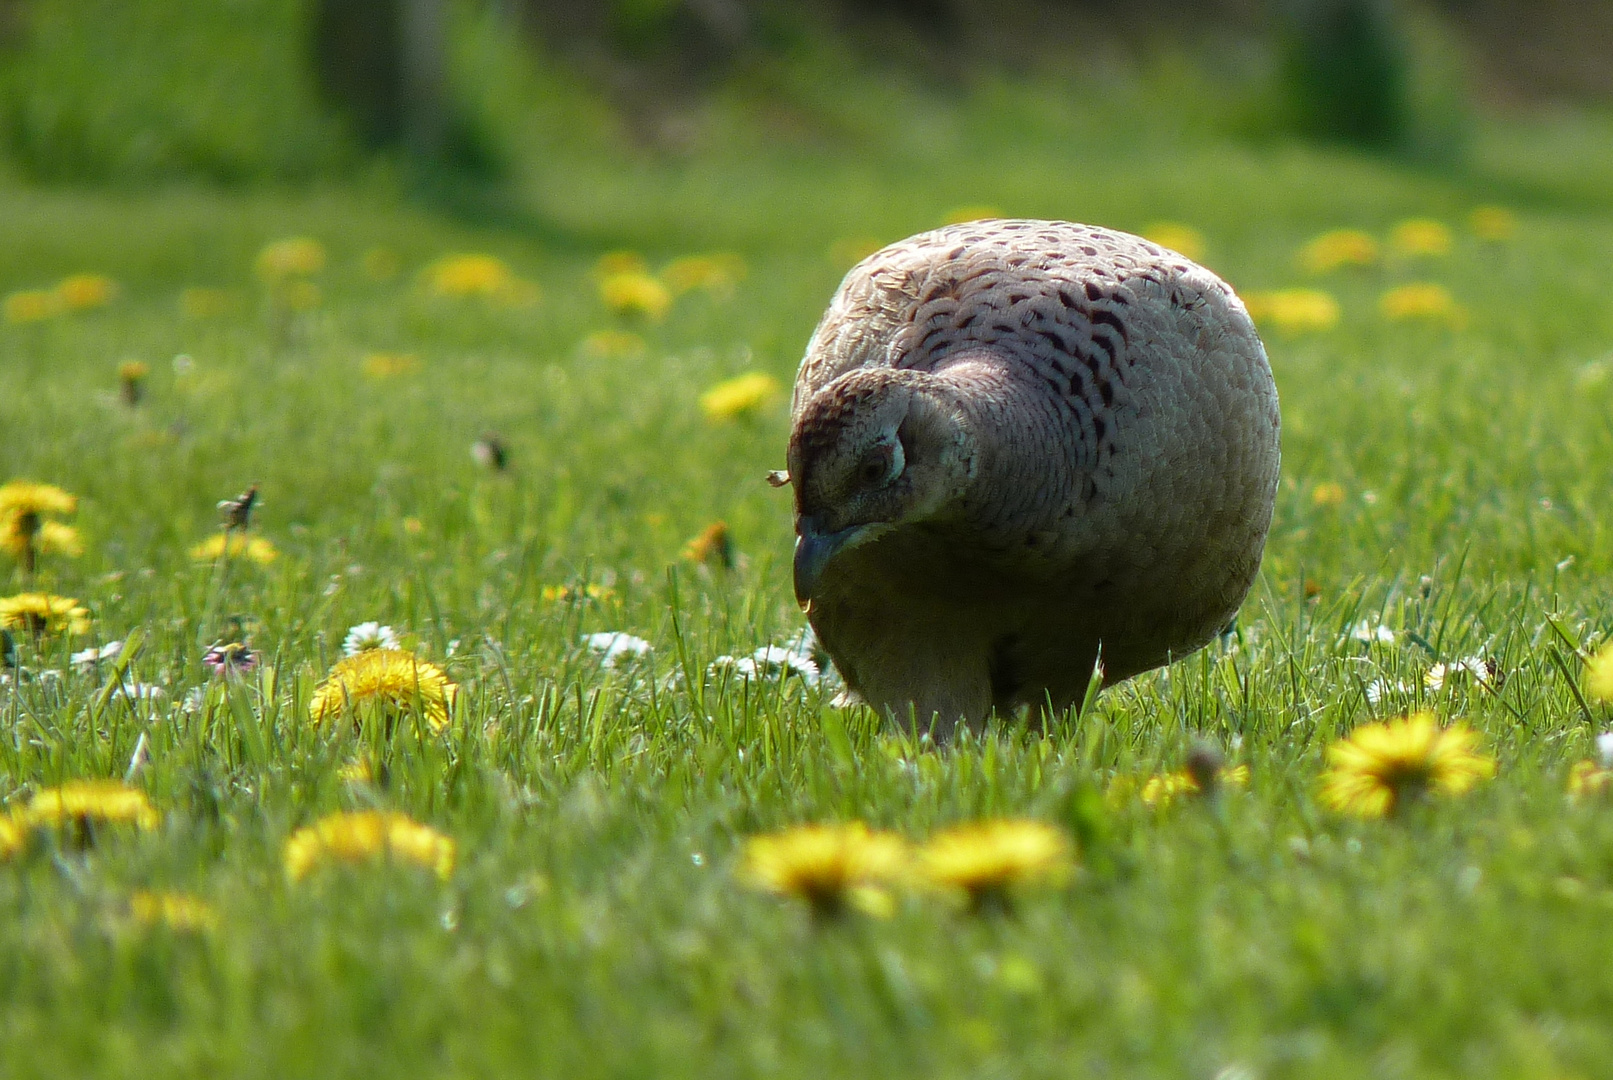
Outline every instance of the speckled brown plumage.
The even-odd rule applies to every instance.
[[[1272,511],[1279,462],[1277,396],[1263,349],[1241,302],[1219,277],[1175,253],[1128,234],[1062,222],[991,219],[912,236],[871,256],[848,274],[812,338],[795,383],[789,461],[797,512],[796,588],[813,626],[851,688],[879,709],[935,725],[938,734],[1020,705],[1065,707],[1083,695],[1099,646],[1108,683],[1163,664],[1203,646],[1234,616],[1256,573]]]

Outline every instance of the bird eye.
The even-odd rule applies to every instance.
[[[886,443],[876,446],[860,463],[857,470],[857,478],[859,486],[870,487],[890,482],[900,475],[905,465],[904,455],[899,444]]]

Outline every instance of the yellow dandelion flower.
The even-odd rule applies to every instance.
[[[1383,293],[1379,300],[1379,310],[1383,317],[1392,321],[1421,320],[1441,322],[1458,329],[1466,324],[1466,312],[1445,287],[1436,283],[1417,282],[1400,286]]]
[[[602,255],[597,261],[594,267],[595,277],[604,278],[624,274],[643,274],[648,272],[648,263],[641,254],[631,251],[614,251]]]
[[[602,603],[616,600],[616,593],[614,589],[595,583],[584,585],[573,584],[544,586],[541,591],[542,599],[549,602],[576,602],[589,601]]]
[[[227,533],[217,533],[191,548],[190,557],[197,561],[216,561],[227,553],[230,559],[244,558],[253,563],[268,565],[278,558],[279,552],[273,543],[266,538],[248,535],[237,530]]]
[[[24,853],[28,848],[31,834],[24,816],[16,813],[0,817],[0,862],[8,861]]]
[[[889,900],[882,888],[900,878],[908,863],[908,851],[904,841],[893,833],[872,831],[863,823],[808,825],[747,839],[739,875],[746,884],[763,891],[806,901],[819,916],[837,916],[850,904],[879,915],[888,909]]]
[[[709,525],[687,543],[681,554],[685,560],[701,564],[714,564],[730,570],[734,564],[734,546],[728,525],[723,521],[716,521]]]
[[[1339,482],[1325,481],[1315,485],[1311,493],[1311,500],[1314,506],[1321,508],[1332,508],[1343,504],[1347,497],[1345,488]]]
[[[1365,232],[1349,229],[1326,231],[1303,246],[1298,256],[1299,265],[1305,272],[1316,274],[1325,273],[1346,266],[1370,266],[1379,259],[1378,242]]]
[[[1250,293],[1243,298],[1250,317],[1258,324],[1271,326],[1286,335],[1295,336],[1308,333],[1328,331],[1337,326],[1341,319],[1342,311],[1338,301],[1328,293],[1318,290],[1294,288]]]
[[[324,268],[327,258],[325,249],[319,241],[308,237],[289,237],[269,243],[261,249],[256,259],[255,266],[258,276],[263,280],[270,283],[317,274]]]
[[[1003,217],[1003,213],[998,207],[988,204],[971,204],[957,207],[950,210],[944,215],[943,221],[945,225],[961,224],[979,220],[997,219]]]
[[[22,324],[40,321],[59,315],[65,310],[65,303],[54,290],[23,290],[6,295],[3,307],[6,320],[11,323]]]
[[[702,289],[715,296],[731,295],[737,283],[745,277],[747,270],[744,260],[736,254],[725,253],[709,255],[686,256],[674,260],[665,267],[661,277],[675,296],[696,289]]]
[[[700,396],[699,404],[707,419],[716,422],[731,420],[740,416],[757,412],[770,405],[780,396],[781,388],[778,380],[769,375],[753,372],[723,381],[711,387]]]
[[[1201,795],[1203,791],[1199,782],[1188,769],[1151,776],[1143,784],[1139,796],[1144,805],[1164,809],[1180,797]],[[1216,777],[1218,785],[1243,788],[1248,786],[1249,770],[1247,764],[1220,769]]]
[[[1571,766],[1567,787],[1568,797],[1573,801],[1583,801],[1588,799],[1605,797],[1613,793],[1613,769],[1604,768],[1589,760],[1582,760]]]
[[[108,305],[118,294],[118,284],[112,279],[104,275],[92,273],[78,273],[64,279],[56,286],[56,292],[67,309],[77,311],[88,310]]]
[[[373,379],[384,379],[392,377],[416,374],[422,367],[416,354],[406,354],[374,352],[365,356],[362,365],[364,375]]]
[[[1605,645],[1586,661],[1585,689],[1593,697],[1604,702],[1613,702],[1613,642]]]
[[[26,551],[30,544],[35,552],[41,554],[57,554],[70,558],[80,557],[84,550],[80,534],[76,528],[56,521],[41,521],[31,536],[20,528],[21,517],[0,518],[0,549],[15,558],[21,559],[26,557]]]
[[[1408,219],[1395,225],[1390,232],[1389,246],[1397,255],[1414,256],[1441,256],[1449,253],[1452,245],[1452,234],[1450,228],[1442,223],[1431,219]]]
[[[142,380],[150,374],[150,366],[145,362],[138,360],[126,360],[119,364],[117,371],[119,380],[127,382]]]
[[[90,629],[89,613],[76,599],[41,593],[24,593],[0,599],[0,628],[24,631],[34,636],[66,634],[72,636],[81,636]]]
[[[1144,239],[1177,252],[1193,261],[1203,261],[1207,248],[1206,239],[1201,231],[1183,223],[1171,221],[1156,221],[1145,227],[1140,234]]]
[[[457,848],[453,839],[398,812],[363,811],[331,814],[312,825],[297,830],[286,842],[283,859],[287,875],[294,881],[301,881],[318,868],[335,864],[362,864],[375,862],[410,863],[431,871],[444,881],[452,875]]]
[[[428,266],[423,273],[424,284],[434,294],[446,298],[495,297],[507,288],[515,278],[508,264],[495,256],[484,254],[455,254],[442,257]]]
[[[365,649],[337,663],[315,690],[310,703],[310,717],[316,722],[349,713],[361,716],[370,711],[377,711],[389,722],[396,717],[412,712],[417,705],[432,730],[439,731],[446,727],[459,689],[439,667],[403,649]]]
[[[218,925],[218,914],[207,902],[195,896],[180,892],[138,890],[129,897],[129,913],[134,922],[144,927],[162,926],[177,933],[196,933],[213,931]]]
[[[366,784],[372,781],[373,775],[371,764],[368,759],[359,759],[339,767],[337,774],[338,779],[345,784],[354,785]]]
[[[77,497],[53,485],[19,480],[0,485],[0,514],[69,515],[76,512]]]
[[[937,887],[966,894],[974,908],[1007,903],[1014,889],[1039,884],[1057,884],[1067,879],[1075,867],[1069,836],[1051,824],[1029,820],[993,820],[954,827],[935,834],[918,854],[919,869],[924,879]]]
[[[1477,735],[1462,721],[1440,729],[1431,712],[1421,711],[1398,720],[1360,725],[1347,737],[1337,741],[1328,749],[1329,766],[1322,776],[1321,801],[1332,810],[1364,817],[1382,817],[1423,796],[1462,794],[1495,773],[1494,760],[1476,750]]]
[[[657,322],[665,317],[672,304],[672,293],[658,279],[641,272],[611,274],[601,279],[599,284],[600,296],[606,307],[618,315],[644,317]]]
[[[377,281],[385,281],[396,277],[401,269],[401,261],[396,252],[384,247],[375,247],[366,251],[361,258],[361,267],[366,276]]]
[[[582,342],[582,351],[589,356],[600,359],[627,359],[643,355],[647,349],[646,343],[640,335],[621,330],[601,330],[588,335]]]
[[[102,825],[131,825],[148,832],[160,825],[161,815],[143,791],[114,780],[79,780],[39,791],[31,798],[21,816],[27,827],[74,831],[78,835],[87,835],[91,827]]]
[[[1492,205],[1483,205],[1475,208],[1468,217],[1468,226],[1475,236],[1488,241],[1503,241],[1511,238],[1516,231],[1517,221],[1512,212],[1503,207]]]
[[[239,300],[236,294],[226,289],[202,287],[187,287],[181,291],[179,298],[180,312],[184,317],[194,319],[212,318],[230,313],[238,307]]]

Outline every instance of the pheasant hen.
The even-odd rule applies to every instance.
[[[1219,277],[1172,251],[1119,231],[1055,221],[987,219],[919,234],[873,254],[848,273],[811,339],[795,383],[787,465],[796,511],[795,591],[816,633],[853,692],[888,715],[947,739],[959,721],[978,727],[993,711],[1064,709],[1083,696],[1097,662],[1109,684],[1190,654],[1229,625],[1256,575],[1272,513],[1279,468],[1279,404],[1265,352],[1242,303]]]

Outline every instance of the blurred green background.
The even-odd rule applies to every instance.
[[[1094,0],[870,0],[216,0],[0,0],[0,156],[14,177],[53,182],[129,184],[190,180],[224,184],[321,182],[358,175],[388,178],[437,197],[468,198],[553,223],[563,222],[568,163],[581,159],[642,163],[726,154],[810,152],[832,146],[886,156],[909,140],[935,136],[903,106],[1035,89],[1035,107],[993,113],[1001,125],[1046,125],[1049,138],[1079,135],[1081,112],[1135,110],[1146,129],[1184,138],[1309,139],[1347,143],[1442,168],[1480,168],[1505,154],[1493,124],[1564,122],[1564,114],[1605,114],[1613,100],[1613,6],[1598,0],[1446,0],[1417,4],[1378,0],[1138,0],[1121,8]],[[1505,176],[1528,179],[1518,164]]]

